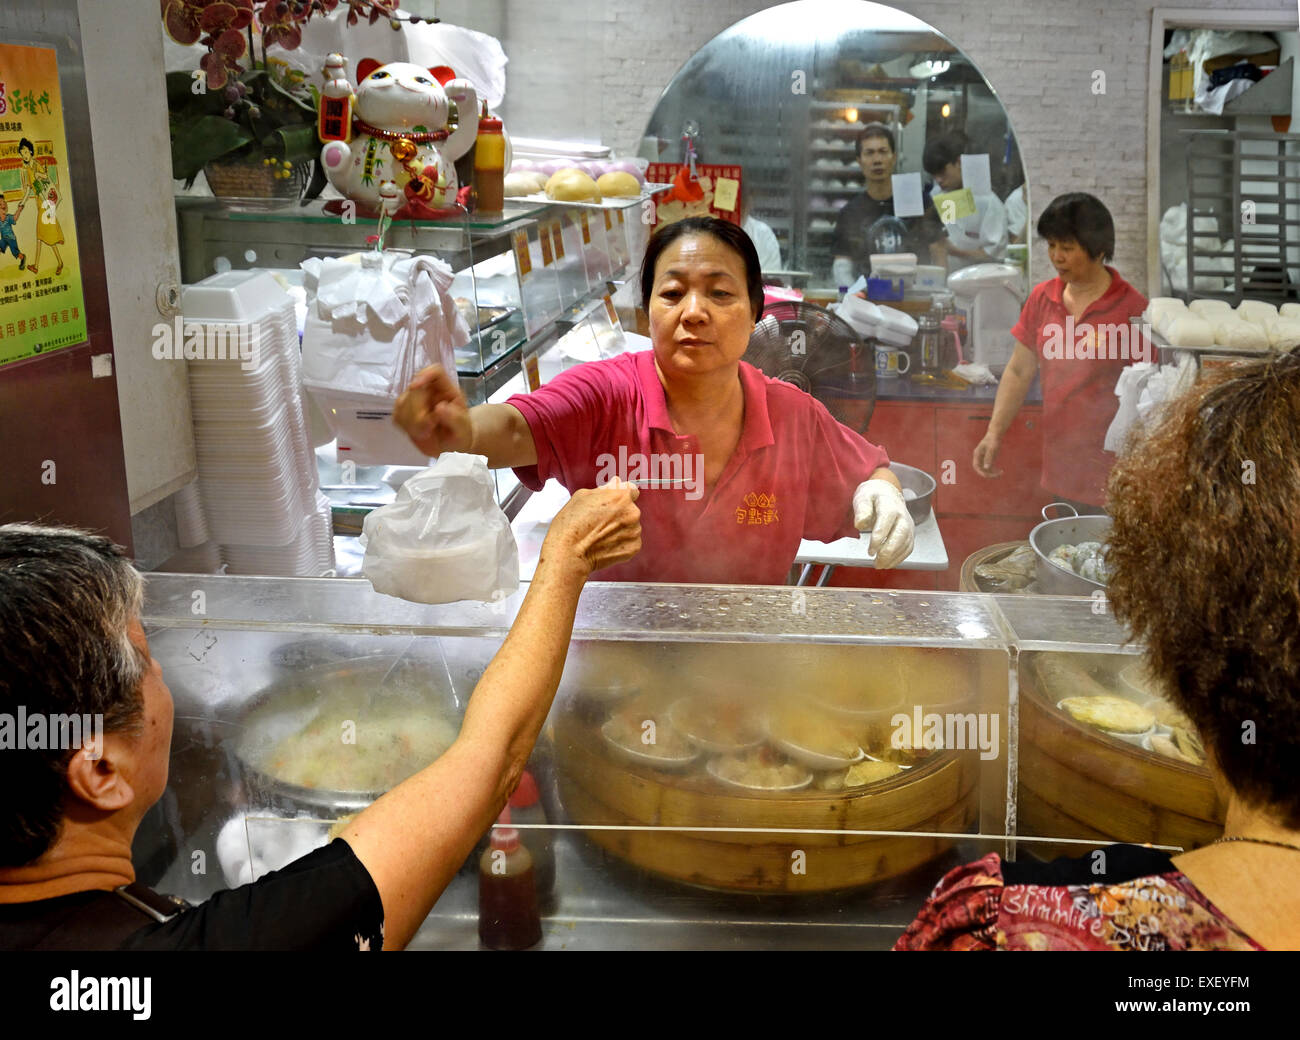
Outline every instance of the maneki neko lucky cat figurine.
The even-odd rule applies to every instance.
[[[382,63],[366,58],[357,63],[358,84],[354,92],[344,76],[344,58],[333,53],[326,60],[319,132],[325,142],[320,159],[329,183],[355,204],[359,216],[378,217],[381,204],[380,187],[387,181],[395,182],[404,202],[393,216],[397,219],[435,219],[458,201],[458,183],[454,163],[472,147],[477,136],[478,116],[477,92],[469,81],[455,78],[453,70],[445,66],[429,69],[405,62]],[[345,212],[345,203],[335,199],[324,207],[331,212]]]

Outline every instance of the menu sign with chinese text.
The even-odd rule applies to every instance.
[[[86,341],[87,325],[68,171],[68,156],[55,50],[0,43],[0,365]]]

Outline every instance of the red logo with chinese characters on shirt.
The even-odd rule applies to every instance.
[[[751,492],[742,499],[744,504],[735,510],[737,524],[752,525],[766,525],[779,522],[775,493],[759,493]]]

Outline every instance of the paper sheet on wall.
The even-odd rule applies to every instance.
[[[963,154],[960,158],[963,186],[975,194],[988,194],[992,192],[989,158],[987,154]]]
[[[892,183],[894,216],[902,218],[923,216],[924,210],[921,179],[919,173],[896,174],[892,176]]]
[[[955,191],[933,195],[932,200],[941,221],[945,224],[951,224],[965,217],[974,215],[976,210],[972,191],[966,187]]]

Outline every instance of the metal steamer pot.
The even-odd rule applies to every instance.
[[[894,473],[903,489],[913,491],[916,497],[905,502],[914,523],[919,524],[929,516],[931,509],[932,497],[937,485],[935,478],[926,472],[918,468],[891,461],[890,470]]]
[[[1035,554],[1037,590],[1044,594],[1090,596],[1097,590],[1105,590],[1105,584],[1088,579],[1048,561],[1049,554],[1059,546],[1087,541],[1107,542],[1110,534],[1112,521],[1109,516],[1080,516],[1067,503],[1052,503],[1042,508],[1044,521],[1033,528],[1028,538]],[[1048,511],[1055,507],[1069,509],[1073,515],[1054,519],[1047,519]]]
[[[449,692],[444,669],[434,662],[405,656],[378,655],[306,667],[254,694],[245,706],[239,724],[245,729],[234,750],[246,789],[254,806],[274,810],[304,810],[313,815],[343,816],[360,811],[386,792],[305,787],[269,773],[262,765],[263,756],[275,742],[298,731],[310,714],[310,704],[342,687],[367,691],[364,698],[398,696],[413,710],[426,706],[457,720],[460,714],[454,693]],[[412,686],[419,688],[420,694],[412,695]]]

